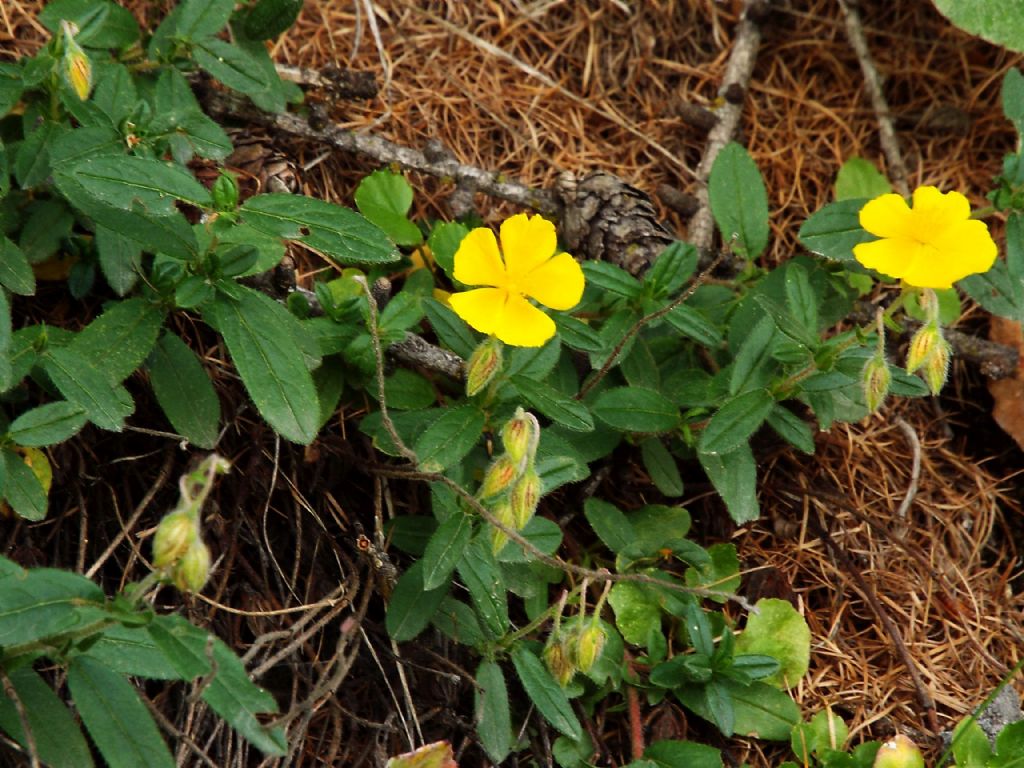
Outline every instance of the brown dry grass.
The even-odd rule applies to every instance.
[[[947,728],[985,696],[1021,654],[1022,602],[1013,589],[1018,556],[1013,536],[1021,506],[1011,474],[1021,458],[1013,447],[992,458],[994,440],[972,439],[986,416],[977,383],[961,371],[949,415],[937,414],[925,403],[894,407],[861,425],[835,427],[820,438],[813,462],[782,454],[765,469],[764,520],[735,533],[735,539],[749,568],[772,567],[796,596],[813,632],[812,669],[793,692],[807,714],[830,705],[849,719],[853,734],[879,737],[901,729],[917,734],[928,729],[912,683],[889,638],[848,572],[809,527],[810,516],[822,515],[834,541],[851,556],[896,622],[938,708],[940,723]],[[316,67],[332,63],[377,71],[385,86],[378,101],[332,105],[332,118],[415,147],[437,137],[464,162],[496,170],[532,185],[550,185],[562,170],[606,169],[652,194],[661,183],[688,190],[704,139],[676,114],[683,102],[713,108],[736,17],[732,4],[701,0],[589,0],[471,0],[467,2],[373,0],[380,47],[366,22],[363,1],[309,0],[296,27],[277,43],[272,53],[281,62]],[[797,249],[795,233],[806,215],[830,200],[834,175],[845,158],[860,154],[882,165],[875,120],[835,2],[811,0],[779,9],[771,18],[745,106],[742,137],[767,179],[775,236],[768,262],[783,260]],[[978,204],[1015,138],[998,108],[999,82],[1016,58],[950,28],[925,1],[861,3],[869,43],[882,74],[913,186],[926,183],[964,191]],[[352,157],[328,157],[305,174],[307,191],[349,203],[354,182],[370,168]],[[41,3],[17,0],[0,4],[0,51],[32,51],[44,33],[33,17]],[[900,415],[920,434],[922,466],[917,497],[905,521],[895,516],[910,481],[911,449],[896,420]],[[445,184],[416,178],[420,214],[444,215]],[[754,745],[734,747],[730,757],[760,767],[775,764],[781,753]],[[132,2],[141,17],[159,18],[165,4]],[[291,144],[300,163],[319,156],[320,148]],[[503,205],[480,198],[481,210],[493,219],[506,211]],[[348,714],[332,711],[319,725],[337,730]],[[683,234],[685,225],[667,210],[664,215]],[[604,753],[609,764],[623,755]]]

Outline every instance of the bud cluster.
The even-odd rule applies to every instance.
[[[505,451],[493,460],[486,471],[477,496],[500,524],[517,531],[522,530],[533,516],[539,503],[542,488],[540,478],[535,469],[535,456],[541,430],[536,417],[518,407],[515,413],[502,429],[500,438]],[[492,549],[496,555],[507,543],[508,535],[496,527],[491,533]]]
[[[561,625],[561,613],[564,602],[560,604],[551,634],[542,653],[542,658],[552,676],[564,687],[571,681],[576,672],[588,674],[600,658],[607,641],[606,630],[599,617],[610,588],[609,581],[592,614],[587,615],[585,604],[581,604],[580,613],[573,625],[564,629]]]

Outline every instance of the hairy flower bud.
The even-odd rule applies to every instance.
[[[496,337],[490,337],[481,342],[473,352],[466,365],[466,394],[471,397],[480,392],[494,377],[501,369],[503,360],[502,349],[502,344]]]
[[[193,516],[186,511],[178,511],[167,514],[161,521],[158,526],[153,539],[153,567],[160,569],[173,566],[184,556],[198,536],[197,524]]]
[[[492,462],[485,474],[479,492],[480,499],[487,499],[498,495],[508,490],[520,473],[519,464],[507,454],[503,454]]]
[[[519,407],[511,419],[506,422],[501,431],[501,439],[506,451],[517,464],[533,458],[532,454],[536,448],[536,444],[539,433],[539,424],[535,416]]]
[[[554,639],[547,644],[542,653],[542,658],[549,671],[558,683],[564,687],[571,681],[577,670],[569,649],[562,641]]]
[[[581,630],[576,639],[576,659],[579,670],[585,674],[589,672],[600,656],[604,648],[607,638],[604,629],[599,622],[595,621],[588,626]]]
[[[922,754],[914,742],[905,736],[899,735],[881,745],[877,753],[872,768],[924,768],[924,762]]]
[[[541,481],[539,476],[532,467],[528,467],[513,487],[510,496],[510,502],[516,520],[515,528],[520,531],[529,521],[535,513],[541,494]]]
[[[171,575],[174,584],[180,591],[196,593],[202,590],[209,576],[211,561],[210,549],[200,539],[196,538],[185,554],[174,568]]]
[[[892,378],[888,365],[883,355],[877,354],[867,360],[862,370],[861,382],[865,397],[865,401],[869,411],[873,413],[880,407],[888,394]]]
[[[937,395],[947,381],[951,355],[951,345],[940,335],[939,342],[933,350],[931,355],[926,361],[924,367],[924,378],[933,395]]]
[[[63,74],[80,100],[88,99],[92,86],[92,69],[90,60],[81,47],[73,38],[78,31],[77,26],[67,21],[62,21],[61,25],[64,38]]]
[[[516,524],[515,517],[510,503],[506,500],[501,500],[492,510],[492,515],[502,524],[509,528],[516,529]],[[509,540],[507,535],[504,531],[492,526],[491,535],[492,552],[496,555],[502,550]]]
[[[911,340],[906,362],[906,369],[908,373],[913,373],[926,364],[936,347],[943,342],[939,327],[934,324],[926,324],[917,330]]]

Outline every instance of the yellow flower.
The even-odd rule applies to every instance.
[[[529,347],[541,346],[555,334],[555,326],[551,318],[528,301],[527,296],[555,310],[568,310],[577,304],[582,296],[584,281],[582,269],[569,253],[556,253],[557,243],[554,225],[539,215],[518,214],[504,221],[500,229],[501,251],[492,230],[485,228],[476,228],[466,235],[454,257],[454,278],[464,284],[489,286],[452,295],[449,300],[452,309],[477,331],[493,335],[506,344]]]
[[[970,219],[970,202],[961,194],[954,191],[944,194],[932,186],[921,186],[913,192],[913,207],[908,207],[904,198],[896,194],[884,194],[868,202],[860,211],[859,220],[862,228],[882,239],[857,245],[853,250],[855,257],[862,265],[917,287],[942,289],[951,287],[952,283],[969,275],[987,271],[995,261],[997,248],[983,222]]]

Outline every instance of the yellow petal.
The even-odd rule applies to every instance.
[[[453,294],[449,297],[448,302],[452,309],[465,321],[476,330],[486,334],[494,333],[508,296],[507,290],[497,288],[482,288]]]
[[[877,236],[885,238],[900,237],[914,237],[912,212],[906,202],[899,194],[884,194],[870,201],[864,205],[859,214],[859,222],[864,229]]]
[[[969,275],[988,271],[996,260],[997,249],[984,222],[973,220],[959,222],[948,228],[942,241],[923,247],[908,265],[903,278],[908,284],[919,287],[948,288],[955,282]]]
[[[907,238],[885,238],[878,240],[854,246],[853,251],[856,260],[864,266],[894,278],[901,278],[921,245],[917,241]]]
[[[467,285],[481,285],[502,286],[506,283],[505,271],[494,235],[490,228],[474,228],[463,238],[455,255],[453,275],[455,279]]]
[[[553,256],[557,247],[557,239],[554,225],[539,215],[518,214],[505,220],[502,224],[500,230],[501,247],[510,280],[517,282]]]
[[[509,295],[507,302],[496,322],[493,332],[501,342],[514,346],[533,347],[541,346],[555,334],[555,326],[552,319],[519,295]]]
[[[959,192],[953,191],[943,194],[935,186],[923,186],[917,188],[913,194],[913,208],[916,213],[928,215],[940,215],[948,221],[967,219],[970,215],[970,204],[966,197]]]
[[[584,275],[580,266],[569,253],[561,253],[534,269],[517,283],[519,289],[542,304],[556,310],[567,310],[579,303],[584,287]]]

